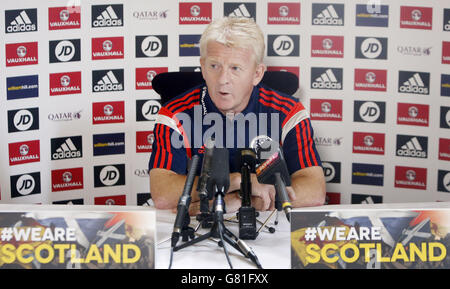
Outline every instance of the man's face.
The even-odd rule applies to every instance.
[[[244,110],[249,101],[254,84],[257,85],[262,78],[265,70],[264,64],[256,64],[252,49],[235,48],[231,48],[215,41],[209,41],[207,45],[207,52],[205,57],[200,59],[203,77],[205,79],[210,97],[216,106],[223,114],[232,113],[238,113]]]

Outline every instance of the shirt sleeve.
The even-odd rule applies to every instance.
[[[173,171],[179,174],[187,174],[187,155],[186,150],[183,145],[179,148],[174,147],[172,144],[172,138],[177,138],[182,139],[182,137],[179,133],[168,126],[160,123],[156,123],[154,130],[154,141],[152,147],[152,151],[151,156],[149,162],[149,170],[156,168],[161,168]]]
[[[287,165],[289,173],[292,174],[298,170],[308,167],[317,166],[321,166],[321,161],[315,146],[313,135],[314,134],[310,119],[309,117],[300,121],[289,130],[282,144],[283,152]]]

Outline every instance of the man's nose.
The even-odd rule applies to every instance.
[[[219,78],[219,84],[228,84],[230,80],[230,77],[228,69],[223,69],[220,71]]]

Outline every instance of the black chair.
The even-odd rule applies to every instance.
[[[157,74],[152,81],[152,87],[161,97],[161,103],[164,104],[172,98],[186,91],[191,88],[204,82],[201,72],[168,72]],[[298,79],[296,75],[290,72],[282,71],[266,71],[261,82],[267,86],[273,89],[287,94],[292,95],[298,90]]]

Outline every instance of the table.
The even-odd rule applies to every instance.
[[[267,229],[263,228],[255,240],[244,240],[247,245],[252,248],[258,259],[264,269],[286,269],[290,268],[290,224],[287,220],[283,212],[279,212],[278,225],[274,226],[275,214],[269,221],[267,225],[272,226],[277,230],[273,233],[269,233]],[[193,245],[174,252],[173,256],[172,269],[199,269],[203,268],[212,269],[230,269],[223,248],[218,246],[216,242],[208,239]],[[169,239],[172,233],[174,222],[176,215],[170,211],[162,210],[157,210],[157,239],[156,268],[161,269],[167,269],[170,261],[170,243]],[[231,263],[234,269],[256,269],[256,265],[227,243],[226,244]],[[238,237],[238,224],[231,222],[225,222],[225,227]],[[261,212],[257,220],[264,221],[269,217],[271,212]],[[193,216],[191,219],[191,227],[195,227],[198,223]],[[203,235],[210,230],[201,228],[197,232]],[[231,218],[236,214],[226,214],[225,219]],[[257,230],[262,225],[257,223]],[[177,245],[182,244],[181,238]],[[235,217],[234,221],[238,221]]]

